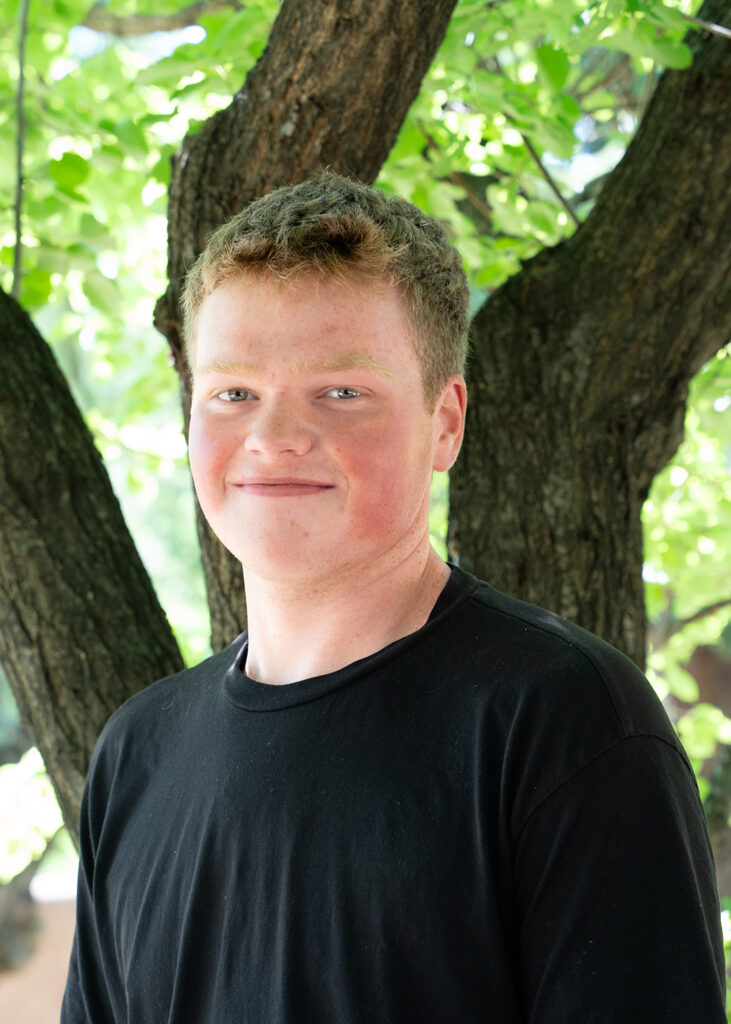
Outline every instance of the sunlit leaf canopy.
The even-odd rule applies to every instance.
[[[39,858],[43,853],[49,840],[58,832],[62,825],[62,817],[54,796],[50,779],[45,772],[41,755],[35,748],[31,748],[17,763],[0,765],[0,832],[2,839],[0,846],[0,884],[5,884],[24,869],[30,861]]]
[[[103,452],[129,522],[189,661],[205,655],[207,630],[175,376],[163,340],[151,326],[154,301],[165,287],[165,210],[171,158],[183,136],[229,102],[264,48],[279,5],[273,0],[201,2],[193,10],[174,2],[92,4],[30,0],[25,62],[21,300],[53,347]],[[684,68],[692,57],[682,38],[699,3],[652,0],[494,0],[488,3],[463,0],[379,178],[380,187],[401,193],[444,222],[462,253],[473,289],[475,308],[531,255],[571,234],[590,211],[603,181],[625,150],[664,67]],[[669,468],[657,478],[645,510],[648,608],[653,625],[650,668],[659,690],[693,700],[693,681],[681,666],[696,643],[717,641],[728,616],[729,583],[724,569],[729,533],[728,425],[731,383],[727,354],[721,353],[701,372],[692,389],[686,441]],[[0,283],[10,290],[13,264],[19,21],[22,4],[1,0],[0,131],[7,144],[0,151]],[[441,480],[431,522],[436,534],[443,529],[447,485]],[[667,635],[659,627],[670,619],[677,624],[716,604],[717,611]],[[136,34],[152,16],[169,30]]]

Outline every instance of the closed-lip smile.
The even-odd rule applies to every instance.
[[[320,481],[295,477],[275,477],[254,476],[243,478],[235,482],[235,486],[247,494],[275,497],[292,496],[300,496],[320,493],[325,490],[331,489],[334,485]]]

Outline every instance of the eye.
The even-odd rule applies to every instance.
[[[231,388],[218,393],[215,397],[222,401],[232,403],[246,401],[255,399],[256,397],[253,393],[241,388]]]
[[[346,387],[339,387],[327,391],[325,397],[346,400],[361,397],[362,392],[352,388]]]

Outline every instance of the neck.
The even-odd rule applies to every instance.
[[[281,684],[332,672],[377,651],[424,626],[449,576],[449,569],[428,543],[396,564],[372,566],[368,575],[359,574],[358,579],[327,579],[306,582],[270,580],[244,570],[247,605],[249,640],[246,671],[252,678],[266,683]]]

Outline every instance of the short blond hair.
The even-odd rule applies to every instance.
[[[377,278],[396,285],[401,292],[413,330],[415,348],[421,364],[424,393],[428,405],[433,405],[450,376],[464,373],[467,349],[469,291],[461,260],[441,225],[408,202],[332,172],[324,172],[301,183],[277,189],[255,201],[213,233],[205,249],[188,272],[182,298],[185,353],[189,355],[194,341],[201,304],[221,283],[240,274],[270,274],[285,280],[308,271],[341,280]]]

